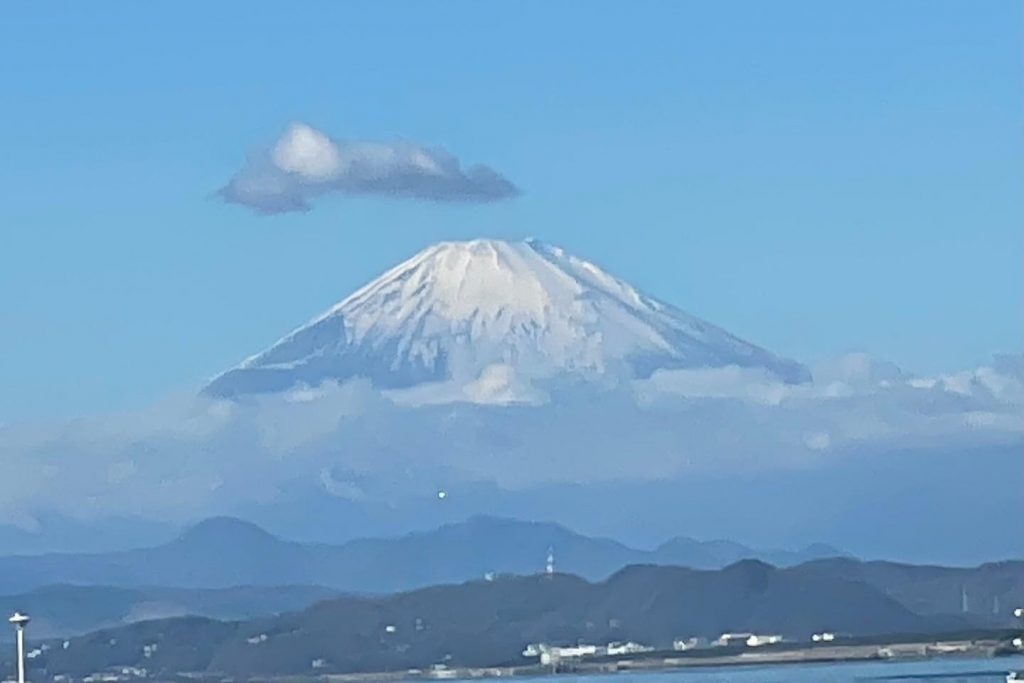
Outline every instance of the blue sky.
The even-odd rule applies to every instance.
[[[25,3],[5,7],[0,25],[0,140],[4,154],[0,166],[0,421],[84,414],[143,405],[191,387],[269,343],[390,266],[438,239],[536,236],[587,257],[649,292],[781,354],[808,361],[860,349],[922,373],[953,370],[985,362],[992,353],[1020,350],[1022,224],[1021,7],[1011,2],[903,2],[342,3]],[[523,188],[519,198],[479,205],[325,196],[310,212],[263,216],[212,198],[255,148],[271,143],[291,121],[304,121],[337,137],[441,145],[466,162],[488,164]]]

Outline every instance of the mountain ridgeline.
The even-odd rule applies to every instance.
[[[0,595],[0,613],[9,614],[19,611],[32,616],[31,635],[33,639],[61,638],[136,622],[187,616],[197,616],[228,620],[242,620],[302,609],[316,602],[339,595],[338,591],[316,586],[241,586],[226,588],[127,587],[92,585],[55,584],[40,587],[17,595]],[[0,632],[0,641],[13,640],[14,632],[6,630]]]
[[[858,637],[895,633],[947,632],[965,627],[970,622],[961,615],[920,615],[870,584],[835,575],[824,565],[779,569],[755,560],[747,560],[713,571],[645,565],[629,566],[597,584],[566,574],[498,577],[455,585],[436,586],[388,596],[345,596],[320,602],[303,611],[236,623],[190,618],[153,621],[95,633],[49,650],[37,664],[51,673],[80,675],[113,667],[138,666],[152,671],[190,671],[237,677],[405,670],[427,667],[435,663],[475,666],[529,663],[521,653],[526,643],[542,642],[562,644],[635,640],[659,648],[670,648],[674,638],[695,636],[714,637],[729,631],[775,633],[806,642],[812,633],[827,630]]]
[[[1013,606],[1024,604],[1024,562],[989,563],[972,569],[858,561],[829,546],[817,545],[802,551],[759,551],[735,543],[675,538],[652,550],[637,550],[613,540],[583,536],[556,524],[477,516],[464,522],[394,538],[362,539],[341,545],[307,544],[283,540],[246,521],[217,517],[200,523],[169,543],[149,548],[97,554],[60,554],[0,557],[0,583],[10,595],[0,597],[6,611],[22,610],[34,615],[34,633],[39,637],[62,637],[144,620],[189,615],[236,621],[303,609],[316,602],[342,594],[367,596],[423,590],[432,591],[485,577],[531,576],[543,570],[549,549],[553,550],[557,572],[599,583],[631,566],[681,566],[705,580],[736,565],[759,566],[765,575],[777,576],[769,564],[779,567],[789,586],[857,586],[875,591],[913,615],[943,626],[958,623],[988,627],[1011,626]],[[898,629],[898,621],[877,628]],[[776,628],[790,623],[786,617]]]
[[[720,568],[743,559],[758,559],[774,565],[789,566],[810,560],[844,555],[840,550],[819,544],[802,551],[758,550],[728,541],[699,541],[679,536],[652,550],[639,550],[610,539],[586,537],[554,523],[530,522],[495,517],[479,516],[431,530],[392,538],[360,539],[337,545],[292,542],[278,538],[255,525],[231,517],[213,518],[200,523],[169,543],[149,548],[94,554],[52,554],[0,557],[0,585],[18,593],[54,583],[126,586],[167,586],[191,588],[224,588],[238,586],[318,585],[355,593],[387,593],[444,583],[457,583],[493,573],[531,574],[543,567],[549,548],[555,551],[558,570],[599,581],[630,564],[677,565],[700,569]]]

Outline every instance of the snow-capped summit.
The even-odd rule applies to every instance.
[[[509,372],[533,379],[570,376],[587,379],[606,377],[645,377],[659,369],[736,366],[761,368],[784,381],[797,382],[810,378],[805,367],[739,339],[721,329],[641,293],[592,264],[557,248],[534,240],[513,243],[496,240],[476,240],[465,242],[445,242],[429,247],[352,294],[338,304],[267,349],[214,379],[205,389],[208,394],[224,397],[289,389],[364,376],[381,388],[404,388],[427,383],[453,380],[469,383]]]

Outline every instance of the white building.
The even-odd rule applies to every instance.
[[[746,632],[741,633],[724,633],[714,642],[718,646],[731,646],[744,645],[748,647],[758,647],[782,642],[783,639],[781,635],[764,635]]]
[[[542,644],[528,644],[522,652],[524,657],[538,657],[541,665],[552,665],[566,659],[576,659],[603,654],[603,649],[595,645],[585,644],[580,644],[573,646],[553,646]]]
[[[434,664],[428,672],[428,677],[435,679],[453,679],[458,677],[458,670],[450,668],[444,664]]]
[[[751,634],[749,638],[745,641],[748,647],[760,647],[766,645],[776,644],[782,642],[783,638],[781,635],[767,635]]]
[[[703,639],[698,638],[692,637],[694,638],[680,639],[673,640],[673,649],[676,651],[686,651],[698,648],[707,642]]]
[[[715,645],[720,646],[725,646],[745,644],[749,638],[755,634],[742,632],[736,633],[727,632],[721,634],[715,642]]]
[[[630,641],[625,643],[614,642],[607,645],[607,655],[612,656],[618,656],[628,654],[636,654],[654,651],[653,647]]]

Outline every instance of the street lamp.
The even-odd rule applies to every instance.
[[[25,683],[25,655],[24,634],[25,626],[30,620],[29,616],[16,612],[9,618],[9,622],[15,626],[17,637],[17,659],[18,683]]]

